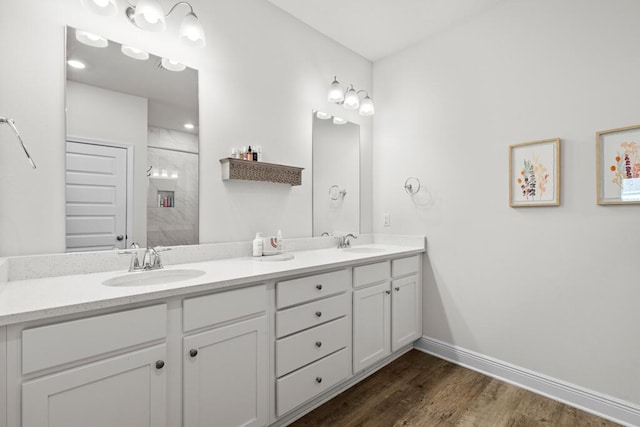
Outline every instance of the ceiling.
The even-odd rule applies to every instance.
[[[376,61],[440,32],[485,10],[504,0],[321,0],[267,0],[318,31],[371,61]]]

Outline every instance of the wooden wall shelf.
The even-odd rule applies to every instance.
[[[301,173],[304,168],[261,162],[252,161],[230,158],[220,159],[222,170],[222,180],[241,180],[262,181],[287,184],[294,186],[301,185]]]

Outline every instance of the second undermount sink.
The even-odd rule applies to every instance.
[[[362,246],[364,247],[353,246],[355,247],[351,247],[340,249],[341,250],[345,252],[356,253],[368,254],[379,253],[385,252],[385,249],[381,248],[371,247]]]
[[[106,286],[123,287],[142,286],[166,284],[195,278],[204,275],[205,271],[194,269],[168,269],[166,270],[160,270],[133,272],[108,279],[101,284]]]

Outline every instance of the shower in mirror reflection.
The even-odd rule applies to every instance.
[[[144,30],[154,32],[163,32],[166,28],[166,20],[178,7],[183,5],[189,8],[189,12],[184,15],[181,22],[179,30],[179,37],[182,42],[188,46],[200,48],[206,46],[206,39],[203,27],[196,14],[191,4],[185,1],[178,2],[173,5],[166,14],[160,4],[157,0],[138,0],[135,5],[128,2],[129,6],[125,10],[125,16],[128,21],[137,27]],[[117,0],[81,0],[82,5],[87,9],[99,15],[106,16],[115,16],[118,12]]]

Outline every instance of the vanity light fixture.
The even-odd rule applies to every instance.
[[[358,109],[361,116],[369,116],[374,115],[375,111],[372,99],[369,96],[367,91],[363,90],[356,90],[352,84],[349,85],[345,92],[335,76],[334,79],[330,86],[328,93],[328,101],[336,104],[343,105],[345,109],[353,110]],[[360,94],[364,92],[364,98],[360,101]]]
[[[77,40],[82,43],[86,45],[94,47],[103,48],[108,46],[108,41],[107,39],[89,32],[77,29],[76,28],[75,35]]]
[[[176,61],[165,58],[162,58],[161,63],[161,67],[167,70],[176,72],[183,71],[186,67],[185,65],[180,63]]]
[[[146,52],[131,46],[123,45],[122,44],[121,51],[122,53],[134,59],[141,60],[146,60],[149,58],[149,54]]]
[[[339,125],[346,124],[348,120],[335,116],[333,118],[333,124]]]
[[[204,29],[195,12],[191,4],[185,1],[180,1],[176,3],[170,8],[169,12],[165,14],[163,9],[158,0],[138,0],[134,5],[125,0],[129,5],[125,10],[125,14],[127,18],[132,24],[141,29],[154,32],[163,32],[166,28],[166,18],[173,13],[176,8],[181,5],[185,5],[189,7],[189,11],[183,18],[179,30],[179,36],[182,42],[191,47],[203,47],[207,44]],[[86,8],[97,14],[105,16],[114,16],[117,12],[117,0],[81,0],[82,5]]]
[[[324,120],[330,119],[332,116],[329,114],[321,111],[317,111],[316,113],[316,117],[319,119]]]

